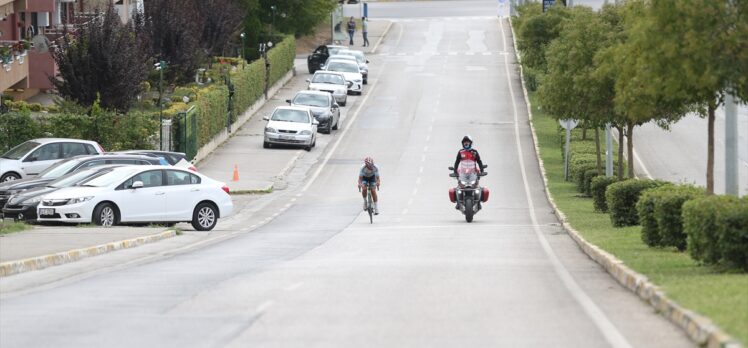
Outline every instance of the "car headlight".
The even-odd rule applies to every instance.
[[[24,201],[20,203],[22,203],[24,205],[31,205],[36,204],[41,202],[43,196],[40,195]]]
[[[357,79],[355,80],[354,81],[354,82],[359,83],[363,82],[362,81],[362,79]]]
[[[271,127],[266,127],[265,130],[265,132],[272,133],[277,133],[277,130]]]
[[[347,87],[351,87],[353,84],[354,83],[350,81],[346,81]]]
[[[299,132],[299,135],[310,135],[312,134],[311,131],[307,130],[302,130],[304,131]]]
[[[72,198],[68,200],[67,204],[73,204],[82,203],[90,200],[93,199],[93,196],[89,196],[85,197],[82,197]]]

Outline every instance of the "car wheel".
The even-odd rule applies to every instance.
[[[343,107],[346,106],[346,102],[348,101],[344,101],[338,104]]]
[[[94,224],[99,226],[106,227],[110,227],[115,226],[118,222],[118,214],[116,209],[114,205],[110,203],[100,203],[94,210],[92,220]]]
[[[15,180],[19,180],[21,178],[19,174],[11,172],[5,174],[1,177],[0,178],[0,182],[6,182]]]
[[[270,148],[270,143],[266,141],[264,141],[263,144],[263,148]]]
[[[340,119],[338,118],[335,123],[335,124],[332,129],[334,130],[338,130],[339,128],[339,123]]]
[[[209,203],[200,203],[195,209],[193,213],[193,218],[191,222],[194,229],[200,231],[209,231],[213,229],[217,223],[218,218],[217,217],[218,215],[215,206]]]
[[[333,128],[332,125],[332,120],[330,120],[328,125],[325,131],[326,134],[331,134]],[[316,139],[315,142],[316,144]]]
[[[363,79],[363,84],[366,85],[368,84],[368,80],[367,79]]]

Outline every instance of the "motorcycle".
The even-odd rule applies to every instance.
[[[472,222],[475,214],[482,208],[482,203],[488,202],[489,192],[488,188],[481,187],[479,183],[479,178],[488,174],[484,171],[478,170],[478,166],[475,161],[465,160],[459,164],[455,174],[455,167],[447,167],[452,172],[448,175],[457,179],[458,183],[457,187],[449,189],[449,198],[452,203],[457,203],[457,208],[464,214],[465,218],[468,223]],[[481,169],[487,168],[487,165],[483,165]]]

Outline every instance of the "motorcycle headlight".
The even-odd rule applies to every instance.
[[[311,135],[312,133],[312,132],[308,130],[304,130],[299,133],[301,135]]]
[[[93,196],[88,196],[86,197],[82,197],[72,198],[68,200],[67,204],[76,204],[85,202],[90,200],[93,199]]]
[[[265,130],[265,132],[272,133],[277,133],[277,130],[271,127],[266,127]]]

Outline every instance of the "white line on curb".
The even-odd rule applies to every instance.
[[[538,226],[536,214],[527,176],[527,172],[523,157],[519,126],[519,113],[517,107],[509,66],[510,66],[508,55],[505,55],[505,68],[512,103],[515,125],[514,129],[517,148],[522,176],[531,219],[534,231],[544,251],[548,257],[556,273],[562,281],[567,290],[582,307],[608,341],[613,347],[630,348],[631,346],[626,339],[610,321],[602,311],[589,297],[577,283],[561,262]],[[500,26],[502,37],[504,51],[508,53],[504,24],[504,20],[500,20]]]

